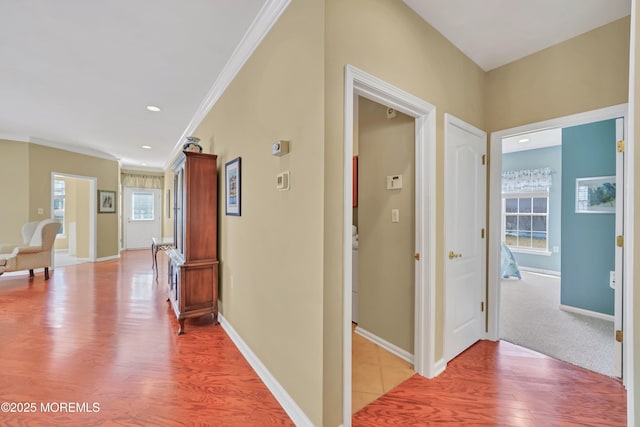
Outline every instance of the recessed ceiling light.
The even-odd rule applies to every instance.
[[[142,145],[141,148],[145,149],[150,150],[152,147],[148,145]]]
[[[162,110],[158,107],[153,105],[149,105],[146,108],[150,111],[155,112],[159,112]]]
[[[529,142],[529,139],[527,138],[522,138],[524,139],[520,139],[519,142],[522,143]]]

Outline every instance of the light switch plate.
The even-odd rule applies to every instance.
[[[402,175],[393,175],[391,176],[387,176],[386,179],[386,188],[389,190],[401,189],[403,184],[402,183]]]

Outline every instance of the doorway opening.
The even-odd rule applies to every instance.
[[[54,268],[95,261],[96,257],[96,178],[72,175],[53,172],[51,178],[51,206],[52,218],[60,222],[54,246],[53,263]]]
[[[414,367],[418,374],[432,378],[444,369],[444,361],[435,362],[435,252],[426,249],[435,247],[435,171],[435,107],[430,104],[348,64],[345,71],[343,171],[344,175],[343,202],[343,313],[343,426],[351,426],[352,396],[352,267],[353,184],[354,122],[356,95],[393,109],[415,119],[415,261]]]
[[[354,326],[352,356],[352,405],[354,413],[415,374],[413,369],[414,349],[414,325],[415,289],[414,282],[415,258],[415,119],[391,108],[358,96],[354,108],[354,176],[352,268],[352,320]]]
[[[616,141],[624,139],[624,119],[628,108],[625,104],[493,133],[491,139],[492,163],[491,161],[489,268],[489,322],[488,337],[495,340],[504,337],[517,343],[519,337],[507,336],[520,333],[504,322],[514,322],[513,315],[524,316],[529,312],[526,328],[532,329],[531,334],[536,335],[534,326],[540,326],[543,335],[548,336],[563,332],[546,325],[551,316],[542,314],[543,308],[533,309],[538,303],[552,311],[554,315],[576,317],[586,316],[594,317],[593,324],[614,320],[615,329],[622,330],[628,326],[623,314],[624,277],[623,260],[630,255],[615,245],[615,236],[623,233],[624,223],[629,220],[624,201],[624,190],[629,184],[624,178],[624,153],[616,153]],[[594,311],[571,307],[580,304],[571,302],[571,285],[576,283],[575,272],[581,273],[582,267],[575,267],[570,261],[575,251],[568,254],[572,244],[590,245],[580,242],[584,234],[593,234],[594,226],[583,227],[579,239],[568,233],[578,221],[602,219],[609,216],[611,233],[608,243],[600,244],[611,260],[609,268],[616,272],[610,277],[618,279],[610,287],[608,270],[604,284],[598,283],[599,290],[616,295],[611,302],[615,312],[608,316]],[[562,128],[568,136],[591,124],[614,127],[610,143],[612,151],[609,155],[613,160],[612,170],[605,175],[602,168],[595,175],[613,177],[613,182],[618,181],[615,208],[609,207],[609,215],[596,215],[603,212],[580,212],[580,183],[594,177],[582,170],[576,172],[571,169],[577,164],[583,166],[586,162],[567,148],[573,145],[580,147],[579,143],[562,146]],[[624,379],[625,360],[630,349],[623,348],[620,343],[614,344],[613,327],[609,325],[609,352],[613,352],[611,372]],[[505,300],[518,301],[519,296],[529,301],[519,308],[506,306]],[[568,157],[569,163],[549,157],[554,151]],[[528,144],[533,148],[519,155],[515,147]],[[523,266],[514,268],[510,255]],[[532,348],[548,354],[544,348]],[[564,360],[561,354],[549,354]],[[562,345],[567,345],[566,340],[559,339]],[[538,315],[542,321],[535,323]],[[545,341],[538,336],[534,340]]]

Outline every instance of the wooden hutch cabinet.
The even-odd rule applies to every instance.
[[[184,151],[171,167],[175,175],[174,182],[174,248],[169,251],[169,292],[168,299],[177,317],[179,324],[178,335],[183,334],[185,319],[209,314],[213,314],[214,324],[218,324],[218,272],[217,245],[217,155]]]

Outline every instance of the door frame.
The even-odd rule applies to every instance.
[[[64,173],[54,172],[51,172],[50,206],[51,218],[53,218],[54,210],[54,184],[55,176],[61,176],[76,179],[80,179],[89,181],[89,234],[89,258],[90,262],[95,262],[97,254],[97,199],[97,177],[91,177]],[[52,252],[52,265],[55,270],[55,258]]]
[[[480,138],[484,141],[483,154],[487,153],[487,136],[486,132],[464,121],[449,113],[445,113],[444,118],[444,134],[445,156],[444,170],[445,188],[445,199],[444,204],[445,208],[444,231],[444,252],[453,249],[450,240],[451,220],[453,216],[449,211],[448,200],[448,196],[452,193],[448,187],[450,180],[449,171],[447,170],[449,154],[449,137],[450,127],[456,127],[462,130]],[[447,305],[448,298],[450,298],[449,278],[448,273],[450,268],[452,268],[451,259],[447,259],[446,253],[443,259],[445,260],[444,279],[444,289],[443,310],[444,314],[443,333],[443,356],[446,363],[451,359],[448,353],[448,343],[451,337],[448,333],[449,322],[448,319],[449,311]],[[481,280],[479,293],[481,297],[481,302],[486,304],[486,242],[485,237],[478,236],[481,241],[481,261],[480,272]],[[483,202],[481,208],[483,216],[481,220],[484,230],[486,227],[486,201],[487,189],[485,176],[484,182],[480,182],[479,186],[481,193],[480,197]],[[484,332],[486,329],[486,317],[484,313],[480,313],[480,332],[478,336],[478,340],[484,338]],[[485,167],[481,170],[486,173]]]
[[[629,137],[628,103],[609,107],[524,125],[491,133],[490,146],[489,179],[489,242],[487,302],[488,302],[486,339],[496,341],[500,339],[499,326],[500,276],[501,207],[502,138],[553,128],[563,128],[623,117],[625,125],[625,136],[628,141]],[[624,229],[626,234],[622,276],[623,280],[623,295],[624,303],[623,312],[629,314],[632,309],[631,288],[629,279],[633,269],[633,238],[631,234],[633,219],[633,207],[628,197],[633,190],[629,176],[632,165],[630,155],[626,155],[624,171]],[[631,363],[633,359],[633,351],[632,346],[627,339],[623,348],[623,382],[626,386],[633,375]],[[633,336],[630,314],[623,317],[623,329],[625,338]]]
[[[351,342],[352,288],[352,237],[351,232],[353,216],[352,205],[354,108],[357,95],[394,109],[415,119],[415,192],[415,248],[422,258],[415,264],[414,371],[428,378],[433,378],[445,368],[442,360],[435,362],[435,269],[436,251],[431,249],[435,248],[436,224],[436,107],[353,66],[345,65],[343,172],[344,176],[343,199],[343,366],[342,374],[343,388],[343,427],[351,426],[351,391],[352,368],[351,364],[352,350]]]

